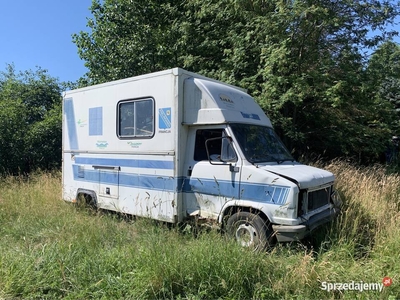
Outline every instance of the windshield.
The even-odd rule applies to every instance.
[[[294,159],[271,127],[245,124],[237,124],[235,123],[230,125],[238,143],[247,160],[252,163],[269,162],[275,162],[280,163],[286,161],[294,161]]]

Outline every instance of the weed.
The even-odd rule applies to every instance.
[[[393,174],[389,175],[381,167],[365,168],[355,167],[343,162],[335,161],[325,167],[337,175],[337,187],[343,199],[343,213],[335,222],[316,231],[312,237],[303,243],[279,244],[266,253],[254,252],[240,248],[236,243],[214,229],[204,230],[193,234],[190,226],[165,226],[161,223],[145,219],[136,219],[89,209],[66,203],[61,200],[61,177],[59,173],[42,173],[33,175],[28,178],[10,177],[0,179],[1,196],[0,202],[0,298],[11,299],[37,298],[44,299],[62,298],[67,299],[113,298],[124,299],[343,299],[379,299],[400,297],[400,255],[398,251],[400,247],[400,176]],[[385,276],[391,277],[394,283],[380,291],[326,291],[321,288],[323,282],[338,283],[362,282],[367,283],[381,283]]]

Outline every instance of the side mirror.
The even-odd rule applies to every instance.
[[[231,137],[226,136],[222,137],[213,138],[206,140],[205,145],[206,143],[206,149],[209,161],[212,164],[218,164],[232,162],[236,162],[237,158],[236,153],[232,145],[232,141]]]
[[[226,162],[235,162],[237,161],[237,157],[234,149],[232,145],[232,141],[231,137],[222,137],[221,154],[221,161]]]

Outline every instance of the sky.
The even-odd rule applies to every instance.
[[[5,71],[7,64],[14,64],[16,71],[35,70],[39,67],[48,70],[49,75],[57,78],[61,81],[70,81],[74,82],[84,75],[87,71],[84,65],[84,61],[80,60],[76,46],[72,41],[72,34],[90,30],[86,26],[88,18],[92,16],[90,12],[91,0],[0,0],[0,72]]]
[[[0,72],[6,70],[7,64],[14,64],[16,71],[34,70],[38,67],[48,70],[49,75],[57,78],[61,81],[70,81],[75,82],[87,72],[83,62],[79,57],[76,46],[72,41],[72,34],[90,30],[87,25],[87,19],[92,17],[90,12],[91,0],[0,0]],[[398,37],[395,42],[400,42]]]

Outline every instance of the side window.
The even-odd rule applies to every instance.
[[[148,138],[154,136],[154,100],[150,98],[147,99],[129,100],[118,102],[118,124],[117,133],[120,138]]]
[[[207,152],[206,147],[206,140],[214,138],[222,137],[223,129],[202,129],[196,131],[195,147],[194,156],[194,160],[197,161],[208,160]],[[217,139],[208,144],[208,149],[210,153],[210,156],[215,155],[221,155],[221,145],[222,141],[221,139]]]

